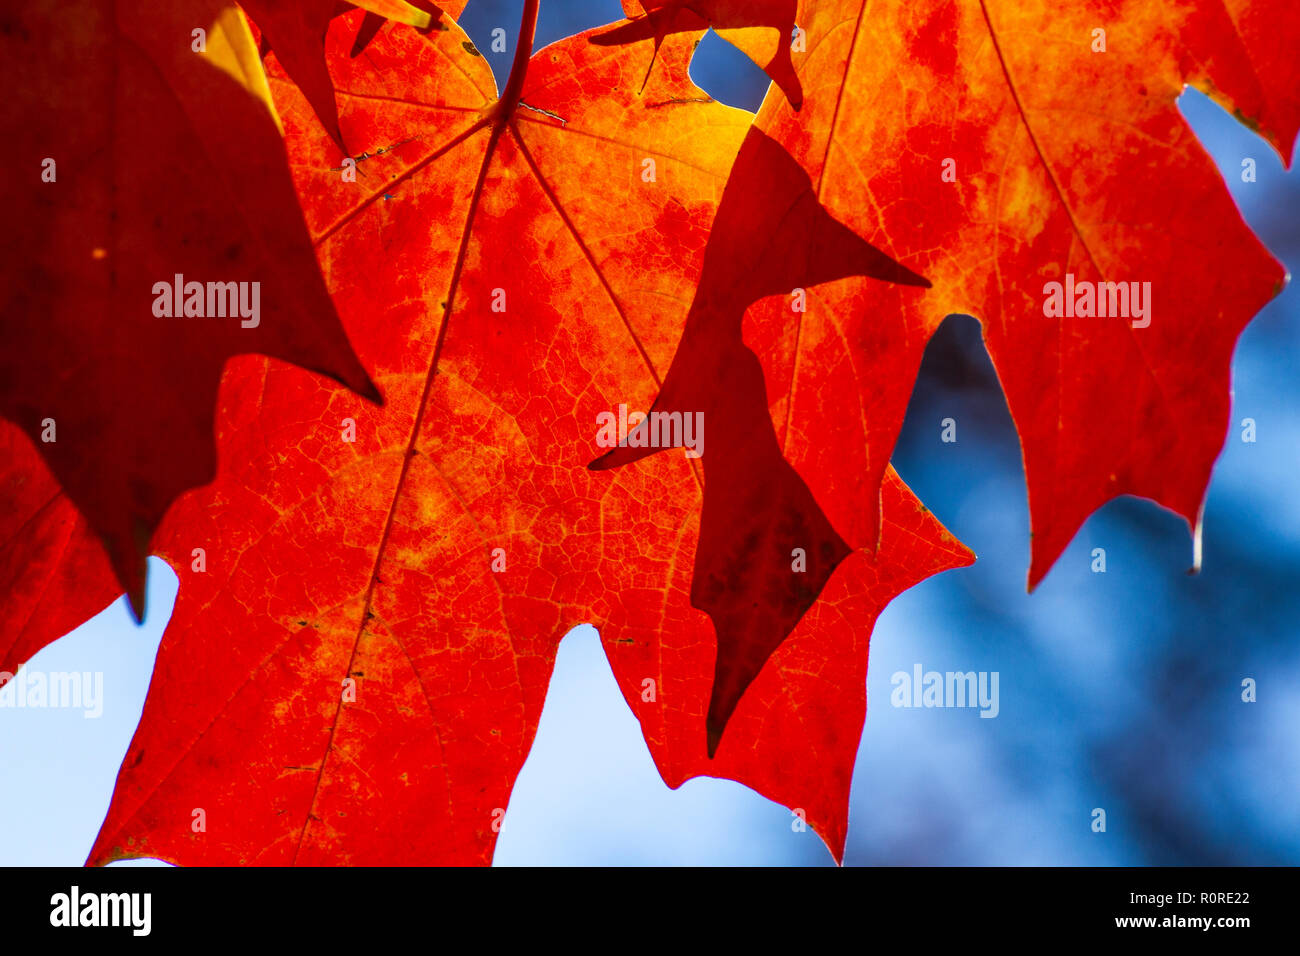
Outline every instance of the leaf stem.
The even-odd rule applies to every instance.
[[[495,111],[496,123],[503,124],[512,116],[519,101],[529,60],[531,56],[540,4],[540,0],[525,0],[518,39],[516,52],[508,79]]]

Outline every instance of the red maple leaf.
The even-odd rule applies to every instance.
[[[210,481],[216,468],[210,417],[224,363],[232,355],[260,351],[323,373],[374,399],[380,398],[348,344],[312,254],[252,38],[239,11],[223,0],[191,0],[179,5],[81,0],[74,3],[37,2],[6,13],[0,43],[6,61],[24,79],[9,98],[1,131],[12,146],[16,173],[5,178],[4,208],[29,231],[3,255],[3,303],[0,307],[0,414],[18,424],[36,445],[60,484],[101,539],[137,616],[142,616],[149,539],[172,501],[183,491]]]
[[[885,474],[926,342],[947,314],[966,313],[978,318],[1022,442],[1033,532],[1029,586],[1041,580],[1087,516],[1121,493],[1148,497],[1171,509],[1196,529],[1209,475],[1228,427],[1230,357],[1240,330],[1281,287],[1285,274],[1243,222],[1212,162],[1174,105],[1186,82],[1196,84],[1254,124],[1281,152],[1300,128],[1297,61],[1289,52],[1300,38],[1300,8],[1290,4],[1110,5],[941,0],[904,4],[832,0],[800,5],[808,53],[794,56],[805,87],[819,91],[798,114],[770,93],[756,123],[801,163],[830,214],[934,283],[925,296],[854,279],[812,292],[806,314],[769,300],[748,311],[745,330],[764,364],[781,446],[841,534],[872,536],[875,514],[841,492],[864,475],[869,489]],[[1123,316],[1051,315],[1053,282],[1099,301],[1128,306]],[[821,442],[808,442],[786,423],[814,410],[828,393],[856,407],[827,421]],[[858,346],[844,361],[844,339]]]

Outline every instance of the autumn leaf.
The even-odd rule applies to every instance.
[[[710,613],[717,633],[718,652],[706,724],[709,756],[714,754],[726,724],[749,685],[819,595],[834,569],[852,550],[832,526],[797,472],[783,458],[770,415],[763,373],[757,357],[743,342],[742,323],[746,309],[761,298],[795,291],[797,301],[808,287],[858,274],[924,289],[929,283],[848,231],[817,203],[808,176],[775,142],[757,130],[751,130],[736,160],[713,225],[696,296],[652,414],[675,420],[725,423],[712,440],[712,454],[704,460],[705,492],[700,544],[691,592],[692,605]],[[651,417],[630,431],[623,443],[590,464],[599,470],[626,465],[685,442],[661,442],[650,435]],[[798,423],[802,435],[815,444],[823,422],[836,412],[823,403],[815,420]],[[852,544],[875,551],[876,537]],[[846,343],[844,361],[852,361],[855,343]]]
[[[354,8],[354,4],[331,0],[239,0],[261,32],[263,53],[273,49],[283,69],[301,90],[328,133],[345,156],[349,156],[339,121],[333,86],[325,60],[324,38],[331,18]],[[367,10],[366,33],[372,36],[386,18],[424,30],[441,29],[442,16],[458,17],[465,6],[464,0],[449,0],[439,6],[424,0],[356,0],[355,6]],[[360,52],[354,44],[354,54]]]
[[[800,6],[808,53],[794,58],[805,89],[816,91],[799,114],[769,93],[757,124],[803,165],[826,209],[855,232],[934,282],[923,296],[854,279],[810,292],[807,313],[794,313],[776,299],[757,304],[746,316],[746,337],[763,361],[782,449],[841,533],[851,540],[872,532],[874,510],[859,509],[841,490],[864,476],[868,493],[887,468],[926,342],[946,315],[965,312],[978,318],[1022,441],[1033,530],[1029,585],[1039,582],[1089,513],[1121,493],[1151,497],[1198,528],[1209,473],[1228,429],[1230,358],[1241,328],[1282,287],[1283,271],[1245,226],[1217,172],[1174,105],[1185,83],[1197,85],[1262,132],[1280,152],[1292,143],[1300,120],[1295,49],[1300,37],[1300,9],[1286,4],[1026,3],[1021,0],[928,0],[918,3],[829,0]],[[853,404],[815,444],[787,424],[814,414],[826,393]],[[1050,315],[1052,282],[1092,297],[1094,313],[1102,295],[1112,316]],[[844,339],[861,346],[844,361]]]
[[[646,65],[647,80],[666,36],[685,33],[697,39],[709,28],[744,52],[769,75],[796,111],[803,105],[803,90],[791,58],[791,44],[797,0],[623,0],[623,7],[630,20],[592,37],[592,42],[601,45],[618,45],[654,37],[654,51]]]
[[[210,419],[224,362],[231,355],[259,351],[323,373],[376,400],[379,396],[351,350],[317,267],[289,175],[273,108],[251,36],[237,8],[217,0],[167,4],[82,0],[72,3],[33,2],[1,13],[0,48],[14,75],[23,77],[6,99],[3,131],[16,171],[5,177],[3,208],[25,234],[4,255],[3,307],[0,311],[0,413],[22,428],[103,545],[137,616],[143,615],[145,561],[152,533],[175,496],[212,478],[216,465]],[[160,296],[155,284],[170,287],[183,282],[240,283],[241,300],[220,298],[223,318],[189,316],[181,306],[181,292]]]
[[[335,300],[389,398],[384,410],[370,409],[344,392],[259,359],[232,364],[221,399],[222,471],[213,487],[180,502],[159,537],[160,549],[182,576],[180,597],[161,648],[150,698],[91,861],[141,854],[188,862],[486,862],[512,782],[534,732],[559,637],[619,595],[604,550],[633,561],[641,527],[602,533],[598,492],[587,470],[596,413],[646,361],[665,367],[681,327],[659,314],[664,302],[688,301],[713,206],[750,116],[714,103],[661,101],[700,99],[685,75],[662,76],[639,98],[626,61],[643,50],[603,51],[580,37],[541,51],[497,101],[490,72],[456,27],[423,38],[406,29],[383,28],[360,59],[347,57],[358,18],[352,14],[331,26],[327,47],[345,126],[373,156],[353,183],[332,170],[332,149],[292,86],[275,83],[301,194]],[[200,804],[224,824],[200,839],[190,831],[189,811]],[[195,546],[207,549],[207,571],[194,572],[187,557]],[[501,107],[521,95],[531,110]],[[681,460],[676,483],[694,480]],[[612,91],[592,101],[586,88]],[[213,775],[231,784],[214,793]]]
[[[13,674],[41,648],[81,625],[122,593],[98,536],[58,484],[36,447],[18,426],[0,418],[0,548],[0,674]]]

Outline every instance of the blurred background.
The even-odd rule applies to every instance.
[[[856,764],[846,864],[1079,865],[1300,864],[1300,341],[1300,299],[1294,283],[1248,327],[1235,353],[1232,428],[1215,471],[1205,512],[1203,571],[1190,577],[1191,543],[1182,521],[1147,501],[1119,499],[1092,516],[1035,594],[1027,596],[1028,518],[1018,442],[973,318],[950,316],[929,346],[893,463],[918,495],[980,558],[973,567],[932,578],[896,599],[879,619],[871,646],[867,719]],[[496,851],[496,864],[668,864],[833,865],[815,833],[792,831],[790,811],[731,781],[697,777],[673,792],[662,783],[592,630],[584,625],[564,638],[535,744],[515,787]],[[104,715],[92,721],[77,710],[0,707],[0,818],[8,822],[0,864],[80,865],[90,849],[141,709],[178,580],[165,564],[152,558],[148,623],[136,629],[122,601],[36,656],[31,669],[104,672]],[[1289,270],[1300,264],[1300,177],[1286,173],[1272,149],[1199,93],[1188,90],[1179,106],[1218,165],[1249,224]],[[920,664],[927,670],[1000,672],[1000,714],[983,720],[974,709],[900,709],[889,706],[891,674]],[[758,108],[767,78],[736,50],[711,33],[698,48],[691,75],[715,98],[746,109]],[[505,82],[523,0],[472,0],[461,22]],[[544,0],[536,45],[622,17],[619,0]],[[1238,174],[1245,156],[1257,160],[1257,183],[1242,183]],[[958,442],[940,442],[940,421],[956,419]],[[510,37],[506,53],[489,52],[497,26]],[[1090,571],[1095,547],[1106,548],[1107,573]],[[1257,422],[1257,441],[1242,442],[1240,421]],[[1106,810],[1106,832],[1092,832],[1094,808]],[[1245,678],[1256,681],[1256,703],[1241,700]]]

